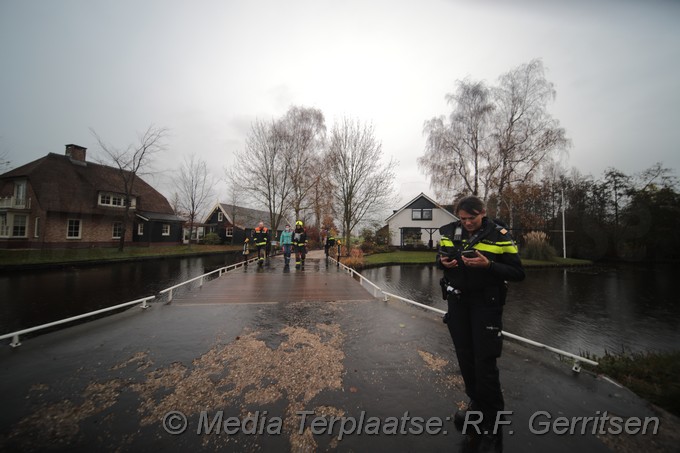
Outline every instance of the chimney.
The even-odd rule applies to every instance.
[[[66,146],[65,153],[72,161],[76,161],[85,162],[86,160],[86,150],[88,149],[74,144],[68,144],[64,146]]]

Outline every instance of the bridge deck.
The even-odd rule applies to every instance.
[[[180,296],[173,298],[173,303],[192,304],[255,303],[266,303],[300,301],[334,301],[365,300],[373,298],[361,285],[349,284],[347,274],[337,270],[335,266],[326,264],[317,258],[311,258],[306,262],[305,269],[299,270],[293,267],[285,269],[279,256],[271,259],[269,264],[262,267],[250,264],[247,269],[228,273],[198,291],[187,292]]]

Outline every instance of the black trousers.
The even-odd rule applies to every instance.
[[[299,245],[295,244],[294,247],[295,247],[296,263],[297,264],[304,263],[306,256],[306,247],[303,243]]]
[[[502,318],[504,295],[501,288],[487,288],[480,292],[457,295],[450,294],[448,300],[449,317],[447,324],[452,338],[465,386],[466,393],[473,402],[473,409],[483,411],[485,422],[488,416],[493,422],[497,412],[504,409],[504,403],[496,360],[500,357],[502,350]]]

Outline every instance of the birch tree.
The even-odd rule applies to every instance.
[[[418,165],[430,179],[430,184],[439,198],[451,199],[464,194],[474,194],[486,199],[495,196],[501,205],[504,201],[504,193],[511,185],[530,181],[542,165],[549,162],[554,154],[567,148],[569,144],[564,130],[548,111],[547,106],[555,97],[554,85],[546,79],[542,61],[537,58],[502,75],[497,86],[488,87],[482,82],[476,82],[468,79],[458,82],[456,92],[445,96],[453,111],[448,118],[440,116],[425,122],[424,131],[426,138],[425,154],[418,159]],[[505,204],[511,210],[510,203]]]
[[[556,96],[554,85],[546,79],[543,64],[540,59],[535,59],[502,75],[499,79],[499,85],[492,90],[494,106],[491,121],[494,143],[488,156],[492,178],[490,182],[499,200],[499,204],[503,202],[503,196],[506,188],[512,184],[528,182],[542,164],[547,163],[556,152],[566,149],[569,143],[564,130],[548,111],[547,106]]]
[[[443,116],[425,122],[424,131],[427,135],[426,154],[418,159],[418,165],[431,179],[431,185],[439,198],[446,198],[454,194],[462,192],[480,195],[480,190],[486,193],[486,179],[483,179],[484,171],[488,165],[489,141],[489,119],[493,106],[490,101],[490,92],[484,83],[467,80],[459,81],[456,93],[446,95],[447,103],[454,108],[447,121]]]

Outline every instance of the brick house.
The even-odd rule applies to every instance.
[[[125,195],[119,169],[86,161],[86,148],[71,144],[66,146],[66,155],[51,153],[44,157],[0,175],[0,248],[77,248],[99,246],[118,246],[124,219]],[[126,228],[125,245],[138,245],[181,244],[182,220],[176,216],[167,199],[139,177],[136,178],[130,203],[132,214]]]

